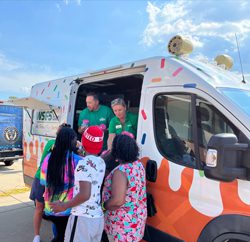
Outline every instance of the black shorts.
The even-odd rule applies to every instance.
[[[29,198],[35,202],[37,200],[39,202],[44,203],[44,199],[43,196],[45,189],[45,187],[40,184],[40,180],[39,179],[35,177],[33,181],[31,190]]]

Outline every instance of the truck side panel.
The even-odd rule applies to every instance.
[[[16,156],[22,156],[22,148],[23,126],[23,112],[22,108],[8,105],[0,105],[0,160],[7,160],[12,159]]]

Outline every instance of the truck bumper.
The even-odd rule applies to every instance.
[[[0,151],[0,162],[3,161],[14,160],[23,158],[23,150],[21,149],[16,149],[14,150]]]
[[[24,156],[15,155],[17,156],[5,157],[0,157],[0,162],[3,161],[13,160],[22,159],[23,157]]]

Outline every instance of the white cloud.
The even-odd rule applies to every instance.
[[[7,59],[5,55],[1,53],[0,54],[0,71],[12,71],[18,69],[22,67],[22,64],[12,60]]]
[[[250,74],[244,74],[245,79],[249,85],[250,82]]]
[[[56,3],[58,4],[55,4],[55,5],[59,12],[63,11],[62,10],[60,4]]]
[[[31,87],[26,87],[24,86],[20,88],[20,91],[24,93],[26,95],[24,96],[29,96],[30,95]]]
[[[18,96],[28,96],[30,92],[31,87],[35,84],[41,82],[55,79],[61,76],[65,76],[61,73],[53,73],[48,66],[27,66],[24,64],[12,60],[8,58],[3,54],[0,54],[0,75],[1,89],[1,93],[5,93],[10,96],[18,94]]]
[[[81,0],[64,0],[64,2],[67,6],[68,5],[73,2],[80,6],[81,4]]]
[[[172,36],[178,34],[184,35],[192,39],[195,47],[202,47],[205,39],[212,37],[220,38],[235,45],[235,33],[237,33],[240,40],[242,43],[247,38],[250,32],[250,19],[245,19],[229,20],[217,21],[219,20],[208,20],[207,16],[201,16],[206,13],[203,11],[206,7],[209,9],[213,9],[212,13],[215,15],[216,10],[218,16],[222,15],[221,11],[224,11],[220,8],[210,8],[211,1],[203,1],[201,6],[200,1],[188,1],[178,0],[165,3],[157,6],[156,3],[148,2],[147,9],[149,22],[145,30],[144,30],[142,43],[147,46],[150,46],[162,42]],[[244,7],[249,3],[246,1],[240,1],[240,7]],[[225,8],[228,7],[226,3],[225,1]],[[234,6],[229,6],[232,10]]]
[[[10,92],[16,92],[23,96],[27,96],[27,94],[29,94],[30,89],[33,85],[37,83],[55,79],[59,77],[58,75],[52,73],[34,72],[36,71],[31,72],[27,72],[23,70],[21,71],[14,72],[12,73],[0,74],[1,86],[1,91]]]
[[[77,5],[81,5],[81,0],[76,0]]]
[[[239,2],[240,9],[241,8],[245,8],[249,3],[249,1],[247,0],[243,0]]]

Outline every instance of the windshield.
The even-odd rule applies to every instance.
[[[237,105],[243,111],[249,116],[250,116],[250,91],[248,90],[237,89],[231,88],[219,88],[219,89],[221,92],[222,93]]]

